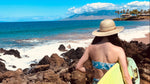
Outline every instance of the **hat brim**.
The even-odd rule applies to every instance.
[[[92,34],[92,35],[97,36],[108,36],[119,33],[119,32],[123,31],[124,27],[122,26],[118,26],[113,30],[111,30],[106,32],[102,32],[98,30],[93,31]]]

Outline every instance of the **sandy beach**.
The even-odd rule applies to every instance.
[[[136,38],[132,40],[136,41],[143,42],[143,43],[148,44],[150,43],[150,33],[146,33],[148,34],[144,34],[147,36],[144,38]]]

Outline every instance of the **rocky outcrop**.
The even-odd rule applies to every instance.
[[[62,51],[66,51],[66,49],[64,45],[62,44],[61,44],[58,49],[58,50]]]
[[[49,64],[45,64],[47,65],[36,65],[32,67],[31,68],[31,69],[26,72],[28,73],[35,73],[40,71],[44,71],[49,69]]]
[[[7,71],[7,70],[4,63],[0,61],[0,72],[4,72]]]
[[[50,60],[49,56],[44,56],[40,61],[38,64],[40,65],[49,64],[50,64]]]
[[[64,59],[57,55],[58,54],[53,54],[50,58],[50,69],[55,70],[53,71],[58,71],[68,66],[67,65],[67,64]]]
[[[149,77],[150,79],[150,74],[147,74],[150,72],[148,72],[150,69],[150,65],[149,67],[150,61],[150,44],[147,44],[147,45],[141,42],[140,43],[137,41],[132,41],[129,43],[125,41],[122,42],[122,43],[124,47],[123,47],[125,51],[127,57],[132,57],[136,63],[139,69],[141,81],[141,84],[149,84],[150,80]]]
[[[0,48],[0,53],[2,53],[6,52],[6,50],[2,48]]]
[[[76,70],[77,71],[73,71],[71,74],[71,83],[76,84],[86,84],[86,74]]]
[[[15,70],[17,71],[6,71],[2,73],[0,71],[0,82],[2,82],[4,84],[19,84],[21,82],[17,83],[19,82],[16,82],[16,80],[11,80],[13,79],[17,79],[19,81],[18,77],[19,79],[20,77],[23,73],[24,72],[20,69]]]
[[[21,58],[20,53],[18,50],[11,49],[9,50],[4,52],[4,55],[13,55],[18,58]]]
[[[38,64],[32,64],[32,67],[24,70],[19,69],[16,71],[10,71],[6,70],[5,66],[3,62],[0,62],[0,83],[5,84],[90,84],[92,83],[93,71],[94,71],[90,60],[86,61],[87,62],[83,65],[86,69],[86,73],[83,73],[75,69],[76,64],[83,54],[85,50],[84,48],[80,47],[76,48],[78,49],[71,49],[65,53],[62,54],[64,58],[62,58],[56,54],[52,54],[49,58],[49,56],[44,56],[40,61]],[[150,64],[150,44],[146,45],[147,44],[140,43],[136,41],[132,41],[129,43],[125,41],[122,41],[122,44],[126,54],[128,57],[132,57],[135,61],[139,69],[141,80],[141,84],[149,84],[150,80],[149,77],[150,79]]]
[[[85,50],[83,47],[78,47],[76,50],[72,49],[67,52],[62,54],[62,56],[63,56],[70,59],[80,59],[82,56]]]

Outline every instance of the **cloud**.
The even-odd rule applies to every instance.
[[[74,7],[68,9],[68,13],[71,14],[80,14],[86,12],[92,12],[102,10],[116,10],[120,9],[118,10],[125,9],[140,9],[138,10],[143,9],[148,9],[149,7],[150,2],[146,1],[140,1],[142,2],[136,1],[132,1],[134,2],[131,2],[121,6],[116,5],[112,3],[99,3],[101,2],[95,3],[87,4],[83,6],[78,8]]]
[[[77,8],[73,7],[68,9],[68,13],[75,14],[80,14],[86,12],[92,12],[100,10],[111,10],[116,9],[116,5],[111,3],[103,3],[97,2],[99,3],[95,3],[87,4],[81,7]]]
[[[146,1],[140,1],[142,2],[138,1],[135,1],[133,2],[128,3],[122,7],[124,8],[128,9],[126,8],[131,9],[149,9],[150,2]]]

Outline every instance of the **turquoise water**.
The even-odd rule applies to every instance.
[[[101,20],[83,20],[81,21],[55,21],[31,22],[1,22],[0,25],[0,48],[3,47],[14,46],[18,47],[27,46],[31,46],[35,44],[35,42],[25,43],[26,42],[21,42],[21,40],[31,39],[36,38],[55,38],[55,36],[61,35],[73,34],[79,34],[91,32],[96,29],[99,28],[99,24]],[[134,28],[138,26],[142,26],[149,25],[149,21],[115,21],[117,27],[118,26],[124,26],[126,30],[127,29],[130,29]],[[68,39],[66,38],[65,38],[66,40]]]

